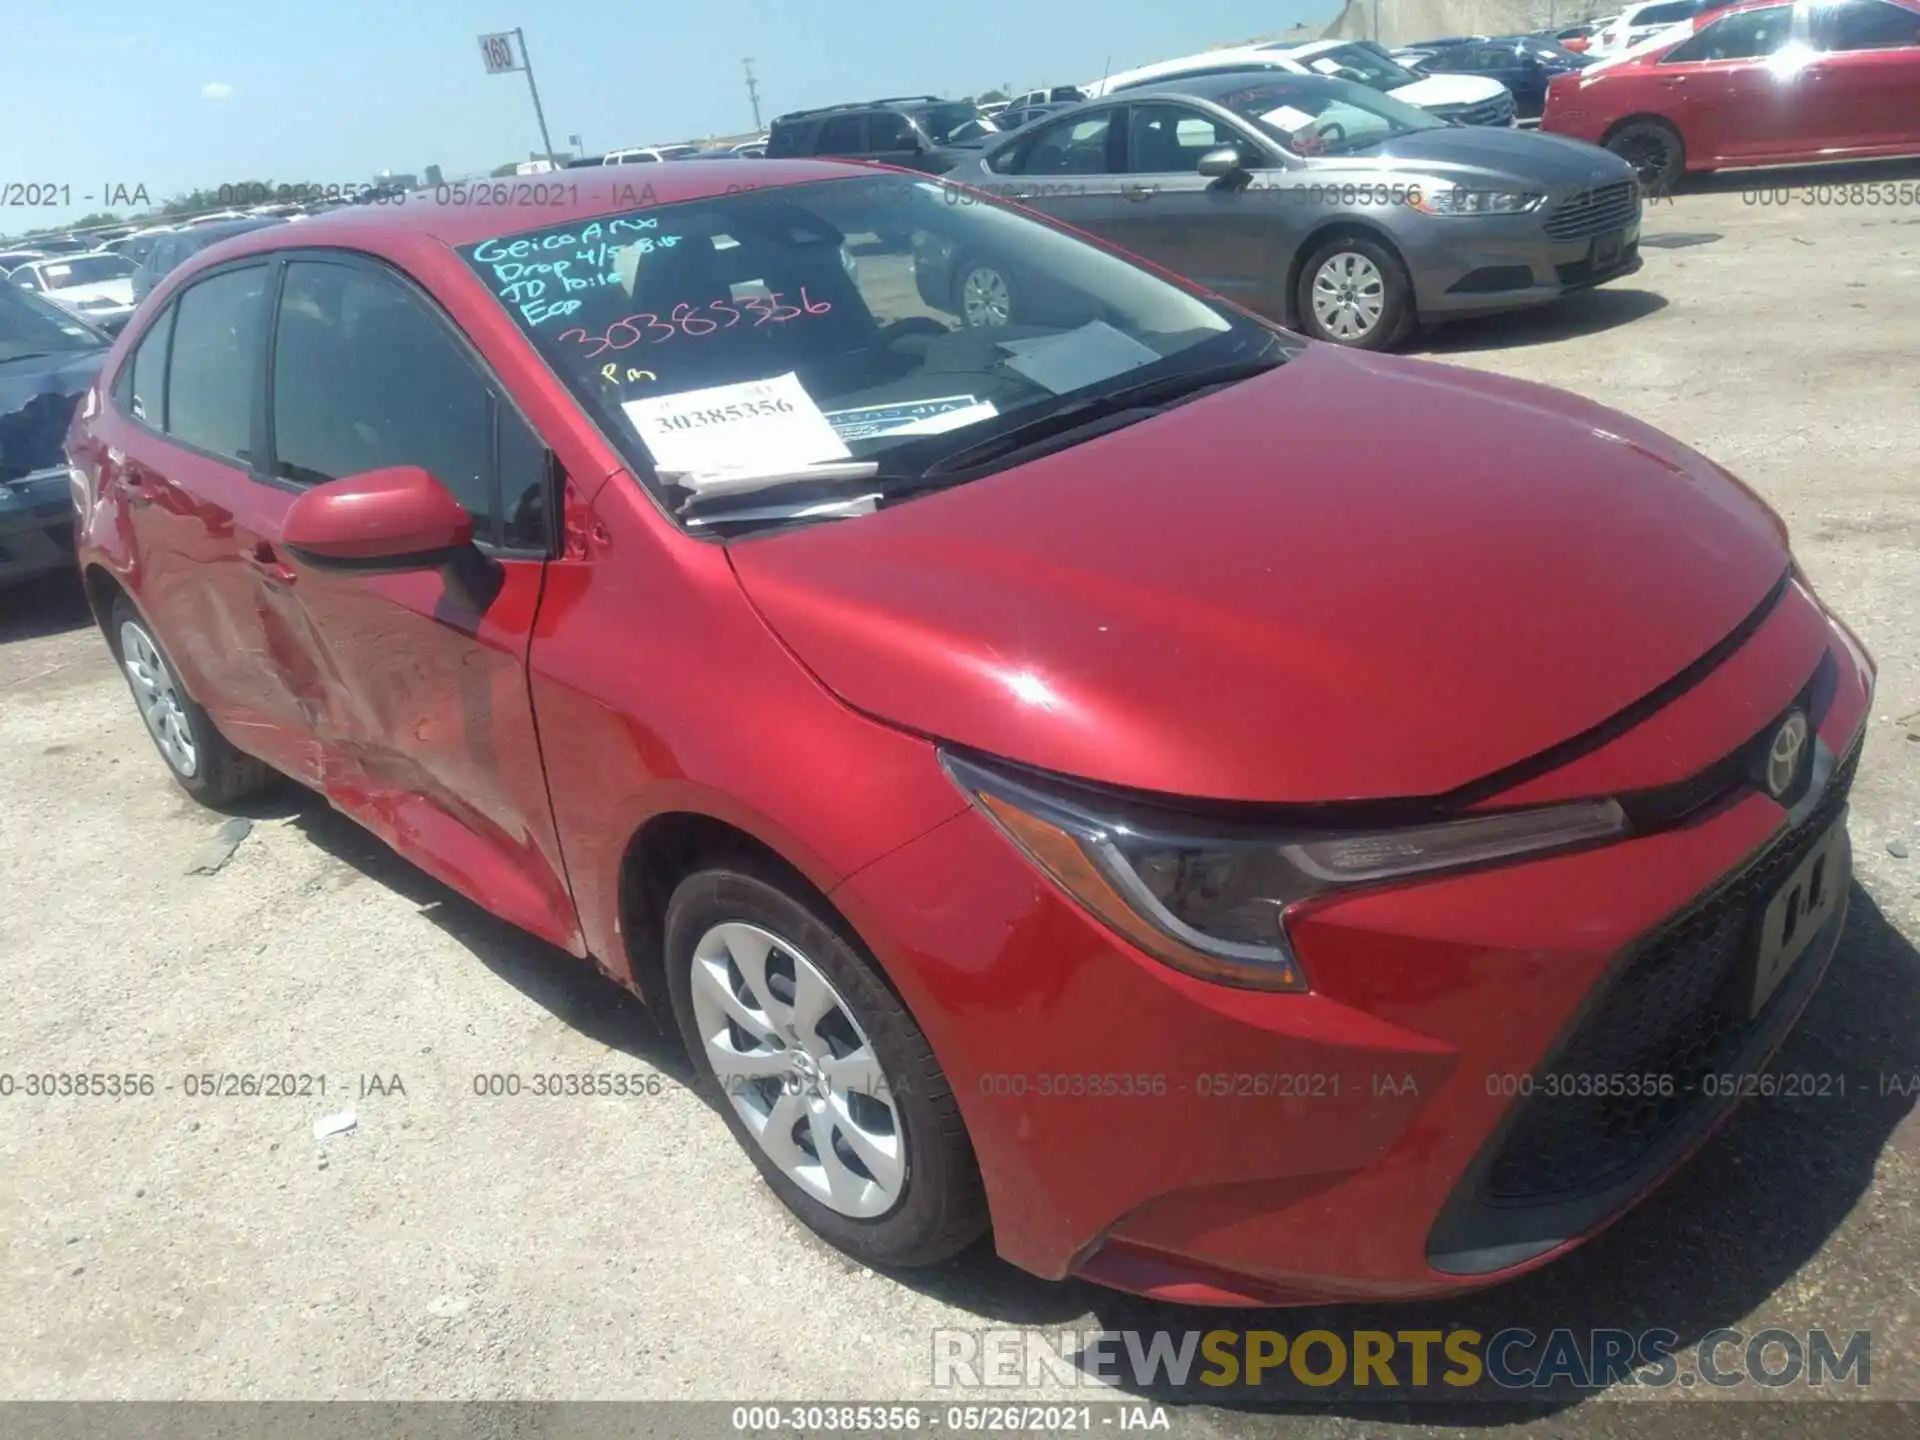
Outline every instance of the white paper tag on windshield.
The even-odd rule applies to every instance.
[[[626,401],[621,408],[641,437],[659,469],[697,474],[772,471],[849,458],[850,452],[792,371],[778,377]]]
[[[1338,62],[1326,57],[1310,60],[1310,68],[1323,75],[1331,75],[1343,67]]]
[[[1157,352],[1105,322],[1097,320],[1067,332],[1034,340],[1001,342],[1000,349],[1011,352],[1006,367],[1056,395],[1103,381],[1161,358]]]
[[[1312,124],[1314,117],[1307,113],[1289,106],[1282,106],[1263,114],[1259,118],[1266,123],[1291,132],[1298,130]]]

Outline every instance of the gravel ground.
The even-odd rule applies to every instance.
[[[1436,332],[1422,348],[1432,359],[1546,380],[1640,416],[1731,465],[1788,518],[1805,569],[1877,654],[1882,679],[1854,804],[1858,883],[1841,957],[1776,1068],[1847,1075],[1845,1095],[1755,1101],[1653,1200],[1578,1254],[1522,1282],[1439,1306],[1222,1316],[1149,1305],[1080,1284],[1046,1285],[977,1252],[931,1274],[889,1278],[859,1269],[795,1228],[683,1081],[687,1061],[638,1006],[568,958],[480,913],[300,791],[247,810],[253,829],[216,874],[185,873],[220,822],[170,785],[71,583],[0,593],[1,1070],[151,1074],[151,1097],[0,1099],[0,1396],[28,1399],[955,1399],[931,1388],[935,1327],[1207,1328],[1672,1327],[1689,1344],[1715,1327],[1872,1330],[1875,1394],[1920,1398],[1920,1128],[1906,1084],[1920,1076],[1920,405],[1920,210],[1748,205],[1737,181],[1649,208],[1642,274],[1554,310]],[[1180,1434],[1444,1433],[1359,1398],[1298,1406],[1194,1388],[1167,1395]],[[473,1077],[541,1069],[658,1075],[659,1094],[587,1100],[479,1099]],[[1457,1419],[1558,1435],[1610,1435],[1645,1417],[1647,1406],[1565,1401],[1532,1418],[1498,1406]],[[1718,1405],[1712,1429],[1862,1432],[1895,1413]],[[294,1098],[189,1096],[187,1077],[214,1070],[325,1077]],[[315,1119],[351,1108],[356,1128],[316,1142]]]

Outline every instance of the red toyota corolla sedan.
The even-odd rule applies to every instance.
[[[645,194],[609,176],[541,187],[555,203],[356,212],[229,240],[167,276],[120,340],[68,437],[86,588],[163,759],[190,794],[217,805],[284,773],[313,788],[448,885],[671,1009],[708,1095],[769,1186],[820,1235],[876,1265],[937,1262],[991,1229],[1001,1255],[1031,1271],[1214,1304],[1425,1295],[1513,1275],[1603,1226],[1697,1146],[1795,1019],[1832,957],[1849,890],[1846,802],[1872,686],[1871,661],[1795,570],[1779,520],[1720,466],[1616,412],[1520,381],[1311,344],[1067,230],[910,173],[816,162],[669,166]],[[920,300],[900,232],[1043,284],[1051,325],[974,330]]]
[[[1843,0],[1814,4],[1759,0],[1709,12],[1630,51],[1550,83],[1541,128],[1603,145],[1631,161],[1650,190],[1670,189],[1686,171],[1920,154],[1920,0]]]

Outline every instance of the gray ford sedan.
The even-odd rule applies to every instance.
[[[1359,84],[1324,77],[1245,71],[1194,78],[1081,105],[1021,131],[944,176],[953,203],[969,203],[967,187],[1026,205],[1116,244],[1258,312],[1335,343],[1382,350],[1401,340],[1416,324],[1536,305],[1637,271],[1642,200],[1631,166],[1595,146],[1541,133],[1452,125]],[[923,238],[915,249],[915,279],[923,301],[977,327],[1042,322],[1016,268],[995,254],[954,254]]]

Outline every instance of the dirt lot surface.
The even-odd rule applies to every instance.
[[[1643,418],[1729,465],[1787,517],[1805,570],[1878,656],[1881,682],[1853,807],[1858,882],[1840,959],[1775,1068],[1846,1076],[1845,1093],[1756,1100],[1651,1201],[1576,1255],[1520,1283],[1437,1306],[1216,1316],[1033,1279],[977,1252],[929,1275],[893,1278],[858,1269],[791,1224],[712,1115],[682,1085],[687,1061],[636,1005],[576,964],[456,898],[301,791],[248,809],[254,828],[217,874],[186,874],[191,855],[222,823],[171,785],[71,584],[42,584],[0,595],[0,982],[0,1071],[151,1074],[151,1097],[0,1098],[0,1396],[19,1398],[931,1398],[934,1328],[1449,1327],[1672,1327],[1688,1346],[1714,1328],[1873,1331],[1873,1392],[1920,1399],[1920,1124],[1907,1086],[1920,1069],[1920,209],[1749,205],[1736,182],[1649,208],[1644,271],[1554,310],[1433,333],[1421,354],[1561,385]],[[1376,1434],[1407,1418],[1361,1402],[1285,1408],[1193,1386],[1177,1434]],[[538,1071],[658,1073],[660,1094],[624,1099],[479,1099],[474,1077]],[[190,1095],[188,1077],[215,1072],[325,1077],[292,1098]],[[1567,1402],[1523,1430],[1567,1436],[1613,1434],[1645,1407]],[[1861,1415],[1721,1405],[1801,1432],[1863,1433]],[[350,1108],[356,1128],[316,1142],[315,1119]],[[1489,448],[1488,465],[1555,463]],[[1472,1417],[1474,1427],[1522,1418],[1497,1408]]]

